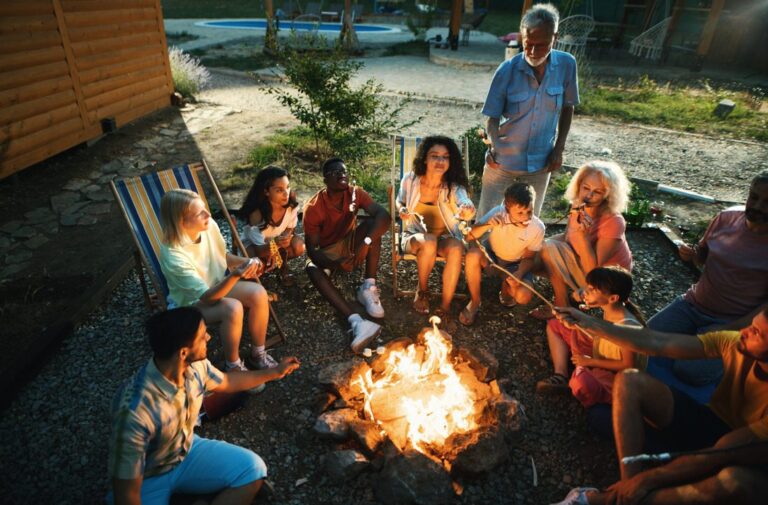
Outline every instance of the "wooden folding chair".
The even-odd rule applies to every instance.
[[[163,195],[170,189],[185,189],[194,191],[199,195],[210,213],[210,208],[199,175],[201,171],[205,176],[230,227],[232,239],[242,256],[248,256],[221,195],[204,160],[193,164],[179,166],[165,170],[128,178],[111,181],[110,185],[116,200],[126,220],[136,247],[137,270],[147,305],[150,310],[165,310],[167,306],[166,300],[169,290],[159,262],[160,246],[162,239],[162,231],[160,223],[160,202]],[[270,303],[270,316],[278,332],[279,336],[268,339],[266,345],[270,347],[285,341],[285,334],[277,316]],[[154,293],[150,293],[142,265],[146,268]]]
[[[392,217],[391,224],[392,252],[393,294],[396,299],[405,296],[415,296],[416,290],[400,290],[398,282],[398,264],[402,261],[416,261],[416,256],[412,254],[407,254],[402,250],[400,242],[402,231],[402,222],[399,217],[395,203],[397,195],[399,183],[407,172],[412,171],[413,161],[422,138],[416,137],[391,136],[392,165],[390,173],[390,185],[388,189],[389,205],[389,212]],[[465,136],[457,140],[457,144],[462,152],[463,166],[469,180],[468,140]],[[444,258],[437,256],[437,262],[445,262]],[[455,298],[464,298],[462,294],[457,294]]]

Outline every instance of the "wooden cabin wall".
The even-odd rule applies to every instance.
[[[101,119],[113,118],[119,127],[137,118],[169,105],[173,88],[161,9],[159,0],[1,0],[0,5],[0,179],[76,145],[102,135]]]

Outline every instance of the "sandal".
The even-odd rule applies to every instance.
[[[441,308],[439,308],[434,311],[434,315],[439,317],[441,321],[438,326],[441,330],[447,333],[452,334],[458,329],[456,322],[449,312],[446,311]]]
[[[471,326],[475,321],[480,307],[479,303],[475,308],[471,300],[464,309],[460,313],[458,318],[461,323],[466,326]]]
[[[430,299],[429,301],[430,294],[428,290],[417,290],[413,303],[413,308],[417,313],[425,315],[429,313],[430,309]]]
[[[560,373],[556,373],[545,379],[538,381],[536,385],[536,392],[546,394],[565,393],[570,392],[570,388],[568,384],[568,378]]]
[[[502,306],[511,308],[517,305],[517,303],[513,295],[506,293],[502,288],[499,292],[499,301]]]
[[[296,281],[294,275],[288,272],[284,273],[281,272],[280,277],[282,286],[286,287],[290,287],[295,285]]]
[[[540,305],[529,312],[528,315],[534,318],[542,321],[546,321],[554,317],[552,311],[548,306]]]

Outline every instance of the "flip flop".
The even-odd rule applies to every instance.
[[[470,301],[466,306],[460,313],[458,318],[461,323],[466,326],[471,326],[475,322],[477,315],[479,311],[479,304],[477,307],[469,308],[474,304]]]

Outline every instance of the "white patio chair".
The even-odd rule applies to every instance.
[[[630,42],[630,47],[629,52],[637,57],[641,57],[656,61],[661,58],[663,50],[663,46],[672,17],[668,17],[642,33]]]
[[[595,26],[595,21],[591,16],[583,15],[575,15],[567,17],[560,22],[558,30],[558,37],[555,45],[555,49],[568,52],[576,56],[583,53],[586,47],[587,39],[589,35],[593,30]]]

